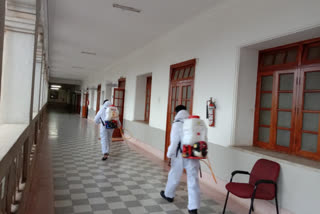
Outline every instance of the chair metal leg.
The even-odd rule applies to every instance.
[[[254,197],[251,198],[251,203],[249,211],[249,214],[251,214],[252,210],[254,212],[253,204],[254,202]]]
[[[278,202],[277,197],[277,192],[275,195],[276,208],[277,214],[279,214]]]
[[[225,202],[224,207],[222,214],[226,213],[225,212],[225,210],[226,208],[229,195],[229,191],[228,191]]]

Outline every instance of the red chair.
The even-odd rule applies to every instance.
[[[269,160],[263,159],[259,159],[255,164],[250,173],[246,171],[236,171],[232,172],[230,182],[225,186],[228,191],[223,211],[223,214],[225,213],[225,211],[229,195],[230,192],[235,195],[241,198],[251,198],[251,203],[249,213],[250,214],[252,210],[254,213],[253,202],[254,204],[254,199],[271,200],[275,198],[277,214],[279,214],[277,196],[277,180],[279,175],[280,169],[280,165],[277,163]],[[243,174],[250,175],[249,183],[242,183],[232,182],[233,177],[237,174]]]

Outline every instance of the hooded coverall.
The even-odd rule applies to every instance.
[[[95,123],[98,124],[100,123],[100,132],[101,142],[102,154],[109,154],[109,150],[111,141],[112,141],[112,136],[114,129],[106,129],[102,123],[102,120],[104,124],[104,120],[106,116],[106,110],[111,104],[111,102],[110,101],[106,101],[102,106],[99,111],[96,115],[94,119]],[[117,121],[118,125],[119,129],[121,125],[120,121]]]
[[[188,209],[190,210],[199,209],[200,205],[200,191],[198,175],[200,164],[199,160],[189,159],[183,158],[181,152],[179,151],[177,156],[177,151],[179,143],[182,139],[183,135],[183,121],[189,117],[189,113],[185,110],[181,110],[175,117],[174,123],[172,125],[170,136],[170,145],[168,149],[167,156],[169,158],[171,158],[171,167],[170,171],[168,175],[168,179],[165,191],[165,196],[170,198],[174,198],[176,189],[180,181],[184,168],[186,169],[187,175],[188,197]],[[181,148],[182,150],[182,143]]]

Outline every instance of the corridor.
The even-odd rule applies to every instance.
[[[171,214],[187,213],[187,193],[186,182],[181,182],[174,203],[169,204],[160,197],[159,193],[165,186],[168,173],[166,167],[160,165],[154,160],[144,157],[143,153],[134,147],[123,142],[113,142],[111,146],[111,154],[109,159],[105,162],[101,161],[100,147],[98,127],[90,120],[82,119],[77,115],[58,113],[49,113],[49,140],[52,150],[52,161],[54,180],[55,214],[81,213],[108,214],[140,214],[147,213],[162,214],[166,213]],[[222,207],[205,195],[202,195],[202,201],[199,213],[204,214],[209,214],[221,213]]]

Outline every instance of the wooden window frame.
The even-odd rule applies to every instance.
[[[0,98],[1,96],[1,89],[2,71],[3,55],[4,39],[5,23],[6,5],[6,0],[4,0],[0,2]]]
[[[151,98],[151,94],[152,80],[152,76],[148,76],[146,79],[146,91],[145,104],[145,108],[144,121],[148,123],[149,123],[150,118],[150,114]],[[149,99],[149,103],[148,101]]]
[[[313,111],[303,110],[305,87],[305,74],[308,72],[320,72],[320,59],[312,60],[307,60],[309,47],[320,46],[320,38],[316,38],[291,44],[273,48],[260,51],[259,54],[258,71],[256,91],[255,117],[254,122],[254,128],[253,145],[259,147],[266,149],[300,156],[315,160],[320,160],[320,111]],[[278,109],[278,93],[287,93],[284,91],[280,91],[280,76],[283,74],[293,73],[293,89],[286,92],[288,93],[292,93],[292,109]],[[276,65],[265,66],[263,63],[263,57],[268,54],[274,54],[291,49],[292,48],[298,48],[297,57],[295,62],[291,63]],[[319,113],[319,128],[318,132],[312,131],[302,130],[303,114],[308,112]],[[301,151],[302,137],[302,133],[310,133],[318,135],[317,150],[316,152]],[[290,143],[288,147],[277,145],[277,129],[281,129],[290,131]],[[282,111],[291,112],[291,124],[290,128],[278,127],[278,112]],[[262,93],[272,93],[271,108],[265,109],[260,107],[261,97]],[[273,76],[272,91],[268,91],[262,92],[261,85],[263,76]],[[260,124],[260,110],[265,110],[270,111],[271,116],[270,121],[270,125],[264,125]],[[259,127],[265,127],[269,128],[269,143],[259,141]],[[307,90],[313,92],[320,92],[320,90],[314,89],[316,90]]]

